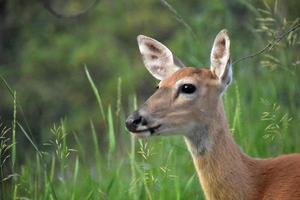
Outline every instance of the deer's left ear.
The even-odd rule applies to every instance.
[[[220,81],[225,87],[231,83],[232,77],[232,69],[230,59],[230,40],[226,30],[225,29],[221,31],[220,31],[216,37],[214,41],[213,47],[212,47],[210,59],[211,59],[211,71],[217,76]]]
[[[148,70],[156,79],[161,80],[165,79],[179,69],[184,66],[180,60],[173,56],[172,52],[165,46],[161,43],[154,39],[143,35],[140,35],[137,37],[139,49],[142,55],[145,66]]]

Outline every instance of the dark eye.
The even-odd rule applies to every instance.
[[[196,91],[196,87],[192,84],[183,84],[180,88],[180,92],[188,94],[191,94],[195,92]]]

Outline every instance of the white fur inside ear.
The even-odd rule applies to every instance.
[[[152,75],[159,80],[162,80],[166,78],[172,74],[179,69],[179,66],[175,65],[174,60],[174,58],[172,52],[165,46],[161,43],[149,37],[141,35],[140,34],[137,38],[140,52],[141,52],[145,66]]]
[[[226,30],[223,30],[219,32],[214,41],[213,47],[212,47],[210,59],[211,59],[211,71],[218,77],[220,81],[227,81],[223,83],[227,84],[229,77],[231,80],[232,72],[231,65],[229,60],[230,58],[230,40],[229,38]]]

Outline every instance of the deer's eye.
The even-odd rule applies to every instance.
[[[195,86],[192,84],[183,84],[180,88],[180,92],[182,93],[191,94],[195,92],[196,90],[196,86]]]

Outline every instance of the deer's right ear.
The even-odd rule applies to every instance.
[[[165,79],[166,78],[171,75],[181,67],[185,67],[184,66],[180,60],[173,56],[172,52],[165,46],[161,43],[156,40],[149,37],[143,35],[139,35],[137,38],[139,49],[142,55],[145,66],[148,70],[156,79],[161,80]]]
[[[229,85],[232,79],[232,71],[230,59],[230,40],[226,30],[225,29],[221,31],[220,31],[216,37],[214,41],[213,47],[211,51],[211,71],[217,76],[220,81],[225,87]]]

